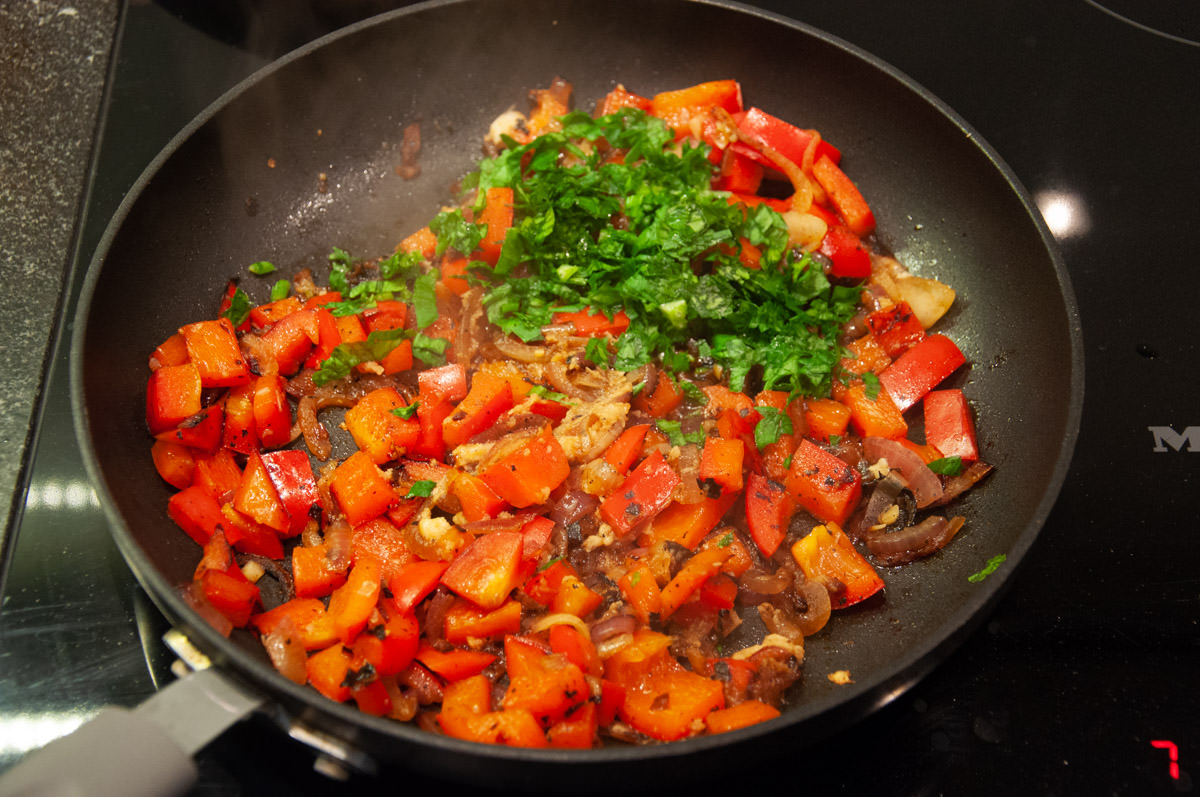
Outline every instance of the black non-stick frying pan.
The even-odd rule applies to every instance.
[[[373,760],[457,777],[593,787],[640,773],[661,777],[706,771],[727,748],[746,749],[762,736],[789,725],[793,740],[825,735],[889,701],[933,667],[981,619],[1032,544],[1058,493],[1074,445],[1082,399],[1082,348],[1074,297],[1052,240],[1027,194],[993,151],[952,111],[884,63],[802,24],[736,5],[675,0],[467,0],[424,4],[353,26],[282,59],[229,93],[183,131],[142,177],[109,228],[88,274],[73,343],[72,384],[81,447],[123,555],[159,608],[229,677],[263,699],[276,715],[349,743]],[[740,80],[747,102],[821,133],[844,151],[844,164],[876,211],[879,242],[920,275],[940,278],[958,289],[959,302],[940,328],[959,343],[972,363],[953,378],[975,406],[985,458],[998,470],[961,503],[967,529],[936,556],[885,574],[886,596],[837,614],[826,630],[806,642],[805,675],[779,719],[741,731],[663,745],[583,751],[530,751],[470,744],[362,714],[280,678],[248,632],[224,640],[189,609],[176,590],[190,579],[200,551],[164,514],[169,490],[156,475],[148,453],[143,400],[149,352],[182,324],[209,316],[226,282],[256,260],[271,260],[285,276],[309,266],[319,274],[333,244],[366,258],[390,252],[400,238],[426,222],[480,153],[480,138],[493,118],[559,74],[573,83],[578,106],[587,108],[618,82],[643,95],[729,76]],[[411,121],[422,124],[421,177],[407,182],[396,174],[402,130]],[[981,582],[967,580],[997,554],[1006,554],[1005,565]],[[854,682],[835,686],[825,675],[844,668]]]

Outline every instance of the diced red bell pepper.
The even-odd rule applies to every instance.
[[[156,439],[166,441],[209,453],[215,452],[221,445],[224,422],[224,408],[221,402],[211,405],[180,423],[176,428],[155,435]]]
[[[337,639],[328,620],[324,602],[320,599],[296,597],[268,611],[252,616],[250,622],[263,635],[275,633],[285,626],[285,621],[290,622],[299,634],[302,646],[307,650],[323,649],[333,644]]]
[[[752,107],[735,117],[739,135],[752,142],[765,144],[798,166],[802,166],[805,153],[813,138],[812,132],[797,127],[756,107]],[[814,149],[814,162],[822,156],[828,156],[834,164],[840,162],[841,152],[822,138]],[[753,147],[735,144],[736,150],[756,159],[764,166],[774,169],[774,163],[762,156]]]
[[[159,439],[151,447],[151,455],[153,463],[161,478],[172,486],[180,490],[191,485],[194,477],[195,469],[195,461],[189,449],[182,445]]]
[[[427,397],[423,394],[418,400],[417,416],[419,431],[417,439],[409,448],[409,456],[421,456],[440,461],[445,457],[446,446],[443,436],[443,422],[454,410],[455,405],[453,401],[439,394],[434,393]]]
[[[306,664],[306,670],[309,683],[322,694],[332,700],[343,703],[351,697],[351,689],[347,682],[347,677],[350,673],[353,657],[351,651],[339,642],[309,657]]]
[[[935,447],[943,457],[956,456],[967,462],[978,460],[979,454],[974,423],[969,405],[962,391],[957,389],[933,390],[924,397],[923,404],[926,443]]]
[[[217,529],[222,528],[226,522],[220,504],[200,486],[192,485],[172,495],[168,502],[167,508],[168,516],[196,542],[201,545],[207,543]]]
[[[189,361],[189,356],[183,336],[178,333],[174,333],[155,349],[149,359],[148,364],[151,372],[165,366],[175,366],[182,365]]]
[[[646,565],[640,565],[627,571],[617,584],[622,595],[642,623],[648,623],[652,615],[657,614],[661,608],[661,591],[651,569]]]
[[[648,394],[644,390],[634,397],[632,404],[633,408],[656,418],[662,418],[682,404],[684,396],[673,380],[665,373],[660,373],[653,391]]]
[[[522,549],[522,535],[518,532],[495,532],[476,538],[460,551],[442,575],[441,582],[452,591],[486,609],[496,609],[507,600],[510,593],[518,584],[518,574]]]
[[[437,244],[437,237],[430,228],[426,226],[405,237],[397,247],[397,250],[407,253],[417,252],[421,254],[427,259],[432,259],[435,255]]]
[[[556,595],[562,582],[568,575],[577,577],[577,571],[566,560],[557,559],[528,578],[523,586],[523,590],[530,598],[544,606],[548,606]]]
[[[830,201],[851,231],[860,236],[866,236],[875,229],[875,219],[873,213],[857,187],[828,156],[822,156],[815,161],[812,168],[813,175],[829,197]]]
[[[248,454],[258,449],[258,436],[255,423],[253,399],[255,386],[254,381],[231,389],[225,400],[225,414],[222,444],[227,448],[242,454]]]
[[[518,636],[508,636],[505,641],[505,655],[510,682],[500,703],[505,710],[526,709],[547,726],[560,721],[572,710],[590,698],[590,691],[582,669],[562,655],[546,654],[539,646],[530,644]]]
[[[622,474],[626,473],[640,455],[649,424],[638,424],[626,428],[621,434],[605,451],[604,456],[607,462]]]
[[[418,385],[420,398],[425,401],[432,401],[441,398],[454,402],[461,401],[468,394],[468,381],[465,367],[461,364],[453,363],[421,371],[418,376]]]
[[[707,479],[720,486],[723,492],[742,490],[743,484],[743,464],[745,448],[741,440],[729,440],[718,437],[707,437],[702,450],[699,472],[700,479]]]
[[[611,526],[620,537],[627,534],[637,526],[652,519],[667,506],[680,479],[678,474],[661,453],[656,451],[640,463],[625,480],[621,487],[602,502],[599,509],[601,518]]]
[[[814,527],[810,533],[792,545],[791,554],[807,579],[823,584],[830,591],[833,608],[844,608],[866,599],[884,587],[884,582],[872,566],[857,550],[847,535],[834,522]]]
[[[348,574],[346,582],[335,590],[330,597],[328,611],[335,628],[344,644],[350,644],[354,638],[365,626],[377,604],[381,587],[381,563],[372,556],[360,556],[355,561]]]
[[[233,499],[233,507],[240,513],[263,525],[268,526],[281,536],[286,536],[290,531],[290,518],[278,495],[261,457],[258,453],[254,452],[248,457],[241,481]]]
[[[237,463],[234,454],[230,449],[223,448],[211,455],[200,453],[194,455],[196,469],[193,483],[201,487],[220,504],[231,501],[234,492],[241,483],[242,470]]]
[[[684,668],[670,657],[659,660],[645,679],[627,687],[620,716],[636,730],[660,741],[671,741],[684,738],[695,733],[695,728],[711,712],[725,707],[723,685],[718,681],[710,679]]]
[[[339,569],[331,566],[328,557],[328,545],[324,543],[310,547],[298,545],[291,550],[292,573],[295,595],[300,598],[321,598],[329,595],[346,582],[347,567]]]
[[[842,403],[833,399],[810,398],[805,401],[805,419],[808,435],[820,441],[827,442],[831,437],[844,435],[848,426],[851,415],[850,409]]]
[[[551,627],[549,634],[549,643],[553,652],[562,654],[586,674],[599,678],[603,673],[603,662],[595,646],[589,638],[572,625],[560,624]]]
[[[549,608],[552,614],[568,614],[582,618],[586,617],[601,605],[603,601],[602,596],[584,584],[577,576],[567,575],[561,581]]]
[[[498,658],[495,655],[484,651],[453,649],[449,651],[442,651],[427,645],[421,645],[414,658],[430,670],[447,681],[453,682],[479,674]]]
[[[310,513],[319,500],[319,493],[307,451],[291,449],[267,452],[260,455],[263,466],[289,519],[287,536],[300,534],[311,517]]]
[[[922,399],[925,395],[966,362],[965,355],[952,340],[940,333],[927,336],[904,353],[879,375],[879,380],[902,413]]]
[[[259,443],[265,448],[279,448],[290,442],[292,418],[287,396],[285,380],[279,374],[264,374],[255,380],[252,402],[255,425]]]
[[[907,302],[899,302],[887,308],[876,311],[867,316],[867,323],[873,338],[880,345],[890,358],[898,357],[925,337],[925,330]]]
[[[251,377],[248,365],[242,354],[232,323],[226,318],[187,324],[179,330],[185,340],[191,362],[196,365],[203,387],[231,386],[247,382]]]
[[[288,376],[295,374],[305,362],[314,346],[320,342],[320,321],[316,310],[297,310],[277,320],[260,338],[264,349],[274,357],[279,373]],[[297,297],[288,297],[296,299],[296,306],[300,305]]]
[[[692,118],[712,108],[719,107],[733,115],[743,110],[741,87],[736,80],[727,79],[702,83],[682,89],[658,93],[651,98],[649,114],[664,120],[678,135],[690,132],[689,124]]]
[[[341,333],[336,319],[330,311],[319,305],[312,308],[315,314],[318,339],[316,344],[305,361],[304,366],[308,368],[318,368],[332,353],[335,348],[342,342]],[[313,298],[315,299],[333,295],[338,297],[334,301],[340,301],[340,295],[332,292]]]
[[[688,559],[667,585],[663,587],[661,597],[660,618],[664,620],[674,614],[676,610],[710,578],[718,573],[725,561],[733,553],[726,548],[712,547],[698,551]]]
[[[381,464],[400,458],[420,437],[420,423],[417,417],[403,418],[396,415],[393,410],[405,407],[406,403],[394,388],[386,387],[370,391],[345,413],[344,423],[360,449],[366,452],[374,463]]]
[[[907,434],[908,426],[900,409],[893,400],[885,387],[881,387],[873,397],[869,396],[864,384],[860,381],[855,381],[838,394],[838,399],[850,409],[850,425],[860,437],[882,437],[890,439],[901,439]]]
[[[151,434],[155,435],[172,430],[202,410],[201,399],[202,385],[199,371],[194,363],[189,362],[178,366],[164,366],[154,371],[147,380],[146,401],[146,418]]]
[[[406,566],[414,561],[415,557],[405,540],[405,535],[390,519],[390,515],[386,513],[367,522],[355,526],[351,528],[352,556],[355,561],[362,556],[369,556],[378,559],[382,566],[382,576],[386,580],[396,575]]]
[[[385,512],[398,498],[397,494],[366,452],[358,451],[346,459],[335,471],[331,479],[331,490],[348,522],[353,526],[372,520]]]
[[[392,604],[396,610],[403,613],[411,611],[436,588],[449,564],[448,562],[418,560],[406,565],[399,573],[388,580],[388,588],[392,595]]]
[[[761,186],[764,174],[764,166],[755,159],[731,146],[725,150],[722,158],[720,170],[712,185],[714,190],[751,194],[756,194]]]
[[[734,607],[738,591],[738,583],[732,576],[725,572],[720,572],[707,580],[700,588],[699,595],[701,603],[708,608],[719,610],[730,610]]]
[[[230,504],[224,504],[221,508],[224,519],[223,527],[227,541],[241,552],[263,556],[273,559],[282,559],[285,555],[281,539],[275,530],[240,513]]]
[[[861,239],[847,228],[840,225],[829,226],[818,250],[829,258],[831,265],[829,273],[831,277],[859,280],[871,277],[871,260],[869,251],[862,243]]]
[[[206,570],[200,577],[201,585],[210,604],[228,618],[234,627],[243,627],[247,625],[259,598],[259,590],[257,586],[246,579],[234,564],[228,572],[214,569]]]
[[[487,189],[484,207],[475,222],[486,226],[487,231],[477,250],[478,258],[493,266],[498,261],[503,242],[513,222],[514,215],[513,202],[513,189],[506,187],[495,187]]]
[[[443,440],[448,448],[455,448],[493,425],[499,416],[513,406],[513,398],[509,381],[480,370],[473,375],[468,393],[449,416],[443,420]]]
[[[532,516],[520,529],[523,541],[522,546],[522,558],[527,559],[536,558],[549,542],[555,527],[554,521],[544,516]]]
[[[290,314],[302,309],[303,303],[298,296],[289,296],[282,299],[255,307],[250,310],[249,318],[253,327],[260,329],[268,328]]]
[[[651,99],[627,91],[623,85],[618,84],[598,103],[594,115],[597,117],[609,115],[627,107],[639,109],[645,111],[649,111],[651,106]]]
[[[739,492],[727,492],[716,498],[706,497],[697,502],[689,504],[672,502],[652,519],[645,533],[643,542],[674,542],[694,551],[702,540],[720,521],[736,501]]]
[[[501,638],[506,635],[518,633],[521,627],[522,611],[520,603],[514,600],[507,600],[496,609],[484,609],[467,600],[460,600],[451,606],[445,613],[443,635],[447,642],[457,645],[468,645],[472,639],[481,640],[492,638]]]
[[[456,474],[449,488],[451,494],[458,499],[465,519],[470,522],[493,518],[507,507],[508,503],[491,489],[486,482],[472,474],[461,472]]]
[[[547,501],[551,491],[559,486],[570,474],[570,465],[560,444],[547,423],[535,436],[516,441],[479,475],[496,493],[514,507],[522,508]]]
[[[722,733],[750,726],[762,722],[779,717],[781,713],[778,709],[757,699],[751,699],[727,708],[715,710],[707,715],[705,722],[709,733]]]
[[[785,483],[788,492],[795,496],[801,506],[820,521],[842,523],[856,507],[861,496],[861,478],[857,471],[839,458],[804,437],[795,450]]]
[[[745,493],[745,502],[748,527],[751,537],[764,556],[769,558],[773,555],[786,536],[788,525],[795,511],[795,499],[783,484],[756,473],[750,473],[747,479],[747,487]]]
[[[420,628],[416,617],[410,613],[389,618],[384,624],[359,635],[354,644],[355,655],[369,662],[374,668],[377,675],[385,677],[398,674],[411,664],[419,647]]]
[[[624,310],[619,310],[612,314],[612,318],[600,311],[593,311],[590,307],[582,310],[571,312],[558,312],[553,315],[553,323],[557,325],[572,324],[575,334],[582,337],[602,337],[606,335],[618,337],[629,327],[631,320]]]
[[[577,707],[561,720],[547,729],[546,738],[550,747],[560,749],[589,749],[594,747],[599,726],[597,704],[589,701]]]

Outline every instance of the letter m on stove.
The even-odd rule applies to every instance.
[[[1178,433],[1171,426],[1152,426],[1147,427],[1154,437],[1154,452],[1165,452],[1169,450],[1195,452],[1200,452],[1200,426],[1188,426],[1182,433]]]

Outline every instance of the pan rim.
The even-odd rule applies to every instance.
[[[321,37],[264,66],[221,95],[175,135],[139,176],[105,229],[86,270],[70,345],[70,378],[72,414],[84,463],[123,557],[158,608],[175,624],[183,627],[208,652],[215,651],[232,675],[269,695],[281,691],[293,703],[419,746],[432,745],[457,753],[530,763],[604,763],[696,755],[715,747],[752,739],[836,710],[840,720],[821,731],[821,737],[850,724],[899,697],[937,665],[937,652],[956,647],[1007,589],[1045,523],[1065,481],[1078,435],[1083,407],[1083,339],[1075,294],[1058,246],[1024,186],[1000,156],[964,119],[929,91],[891,65],[852,44],[802,22],[730,0],[667,0],[714,7],[753,16],[831,45],[889,77],[959,130],[999,174],[1019,201],[1049,257],[1067,313],[1071,396],[1066,408],[1065,433],[1057,449],[1055,463],[1033,513],[1008,551],[1008,566],[973,593],[943,625],[944,633],[931,634],[908,647],[892,666],[848,687],[836,696],[819,697],[805,703],[804,708],[771,721],[728,734],[696,737],[665,745],[610,747],[587,751],[526,750],[474,744],[428,733],[413,726],[370,717],[348,706],[331,703],[309,689],[288,682],[195,618],[142,552],[110,494],[91,440],[91,422],[83,401],[84,385],[82,362],[93,297],[114,239],[153,177],[192,136],[235,99],[295,61],[362,30],[448,6],[475,4],[479,0],[433,0],[381,14]]]

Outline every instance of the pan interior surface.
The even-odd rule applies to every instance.
[[[937,100],[877,60],[804,25],[737,6],[668,0],[494,0],[426,4],[368,21],[315,43],[258,74],[223,98],[178,137],[143,177],[112,224],[90,269],[73,344],[72,382],[81,446],[123,554],[156,603],[219,663],[297,715],[385,760],[469,779],[459,763],[481,757],[519,769],[529,762],[601,767],[614,761],[699,763],[703,752],[786,727],[804,739],[827,734],[883,704],[928,671],[977,623],[1031,545],[1057,494],[1073,448],[1082,397],[1082,352],[1073,295],[1049,235],[1022,188],[986,144]],[[480,154],[480,141],[491,120],[558,75],[573,83],[576,107],[588,108],[618,83],[644,95],[726,77],[740,80],[747,103],[820,132],[844,152],[844,164],[876,211],[878,241],[916,273],[954,285],[960,299],[943,327],[972,363],[951,378],[973,401],[985,459],[998,468],[987,484],[961,502],[967,528],[941,553],[904,568],[884,571],[886,595],[835,616],[828,628],[807,641],[805,675],[781,718],[751,731],[651,747],[574,752],[481,748],[357,714],[275,674],[256,640],[241,631],[226,641],[202,623],[178,596],[199,559],[199,550],[165,515],[168,493],[148,455],[143,402],[149,352],[185,323],[210,316],[230,277],[239,277],[254,301],[265,301],[269,283],[248,281],[246,265],[269,259],[284,277],[309,267],[321,282],[333,245],[365,258],[389,253],[401,238],[426,223]],[[421,176],[407,181],[397,174],[403,128],[415,121],[422,125]],[[997,554],[1007,555],[1006,566],[979,584],[967,580]],[[849,669],[854,683],[838,687],[824,676]]]

